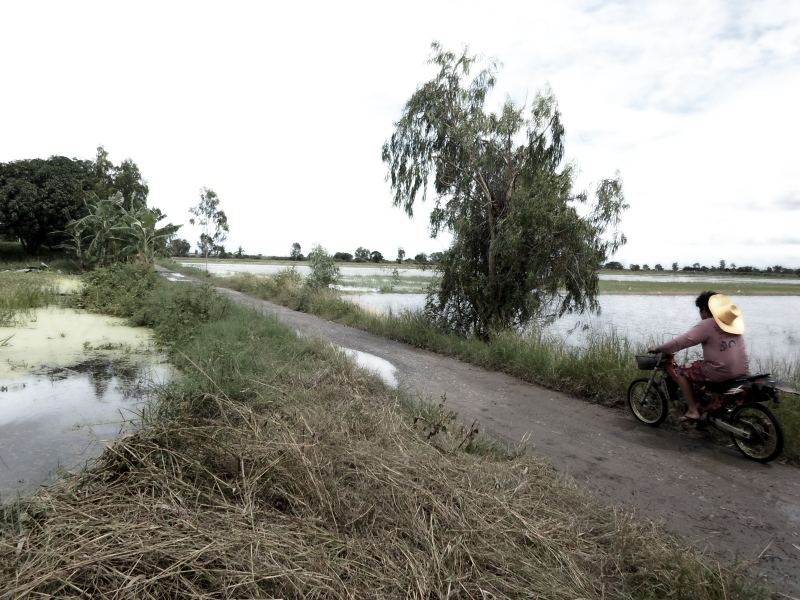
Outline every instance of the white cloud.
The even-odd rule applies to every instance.
[[[424,62],[433,39],[453,49],[465,43],[480,54],[502,60],[497,99],[529,100],[549,82],[560,101],[567,130],[567,154],[579,164],[582,187],[620,169],[631,208],[622,225],[630,241],[617,258],[637,263],[716,262],[721,258],[741,264],[800,264],[798,247],[790,244],[745,244],[745,239],[786,240],[795,234],[789,215],[800,184],[793,147],[800,134],[800,3],[767,2],[494,2],[414,1],[398,4],[367,2],[302,2],[278,5],[240,2],[34,3],[0,5],[0,18],[7,26],[0,47],[4,60],[0,160],[57,154],[90,158],[97,144],[104,144],[115,161],[131,156],[151,183],[151,202],[184,223],[202,185],[218,191],[232,227],[228,247],[243,246],[247,252],[286,253],[294,240],[308,248],[317,241],[334,251],[351,251],[361,244],[393,256],[397,245],[411,253],[441,249],[448,241],[427,239],[427,209],[410,221],[392,205],[379,150],[408,97],[431,72]]]

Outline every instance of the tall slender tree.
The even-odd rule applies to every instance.
[[[208,271],[208,256],[226,239],[229,228],[226,213],[219,208],[220,200],[218,196],[212,189],[202,188],[200,194],[200,199],[197,205],[188,210],[192,216],[189,223],[199,225],[202,231],[198,245],[205,259],[206,271]]]
[[[494,330],[523,325],[535,317],[552,317],[567,312],[597,309],[598,268],[626,239],[616,228],[625,205],[620,177],[602,180],[596,187],[593,202],[587,193],[573,189],[574,168],[564,162],[564,129],[554,94],[548,90],[538,94],[530,107],[518,106],[508,99],[496,113],[486,109],[486,100],[496,81],[496,65],[490,64],[469,78],[477,60],[466,51],[456,55],[434,44],[430,61],[438,72],[413,93],[382,152],[393,194],[393,202],[411,217],[416,202],[426,200],[430,183],[436,193],[429,226],[433,238],[443,231],[452,232],[452,245],[442,258],[440,288],[428,296],[427,311],[437,320],[459,332],[489,337]]]

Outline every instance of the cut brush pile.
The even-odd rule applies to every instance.
[[[187,374],[185,381],[164,391],[160,402],[145,414],[141,431],[114,444],[93,467],[24,502],[6,506],[0,539],[0,597],[185,598],[613,598],[766,598],[733,570],[701,555],[649,524],[590,499],[545,464],[521,451],[511,453],[457,425],[443,406],[412,403],[349,364],[343,356],[319,343],[302,340],[276,322],[221,303],[206,289],[178,290],[157,284],[136,317],[160,330],[198,303],[208,308],[207,320],[186,333],[173,349],[176,364]]]

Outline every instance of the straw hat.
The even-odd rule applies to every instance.
[[[740,335],[744,332],[744,324],[742,316],[742,311],[734,304],[728,296],[721,294],[716,294],[709,297],[708,302],[709,309],[717,325],[724,331],[728,333]]]

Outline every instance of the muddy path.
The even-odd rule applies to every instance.
[[[709,434],[649,428],[637,423],[625,411],[606,408],[456,360],[413,347],[219,287],[218,292],[243,305],[274,316],[304,335],[323,338],[337,345],[375,355],[395,365],[401,390],[435,400],[446,394],[447,404],[469,423],[475,418],[482,429],[515,443],[527,436],[529,446],[560,470],[613,505],[620,504],[640,515],[664,524],[666,528],[723,557],[747,563],[753,575],[764,578],[785,598],[800,598],[800,469],[782,464],[762,465],[746,460],[735,449],[711,440]]]

